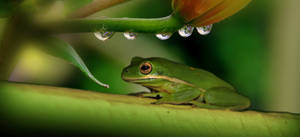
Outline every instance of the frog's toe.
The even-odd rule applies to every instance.
[[[141,92],[129,93],[126,95],[133,96],[139,96],[143,97],[143,94],[146,94],[150,92],[143,91]]]
[[[150,98],[157,98],[155,99],[161,98],[159,94],[157,93],[144,93],[146,94],[142,94],[141,97]]]
[[[151,104],[163,104],[165,102],[161,101],[157,100],[159,101],[152,102]]]

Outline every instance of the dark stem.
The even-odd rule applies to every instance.
[[[1,41],[0,46],[0,80],[8,80],[10,75],[12,72],[15,66],[18,53],[20,50],[20,44],[22,40],[23,31],[19,28],[23,28],[16,24],[20,24],[21,21],[20,20],[19,15],[14,15],[16,16],[12,16],[7,22],[5,27],[4,34]]]

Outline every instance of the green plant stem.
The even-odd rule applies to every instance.
[[[184,24],[183,20],[180,17],[171,15],[166,17],[150,19],[136,18],[111,18],[89,19],[71,19],[63,21],[59,23],[53,24],[53,23],[43,26],[47,30],[51,31],[67,33],[90,32],[94,32],[102,30],[116,32],[128,32],[126,31],[132,32],[149,33],[170,32],[174,32],[181,28]]]
[[[26,133],[43,134],[61,134],[66,135],[70,134],[77,135],[85,134],[94,135],[117,136],[181,136],[227,136],[232,137],[236,136],[240,137],[257,136],[288,137],[299,136],[300,130],[300,115],[287,113],[271,113],[251,111],[238,112],[219,110],[210,110],[181,105],[154,105],[150,103],[155,100],[143,98],[123,95],[114,95],[71,89],[45,86],[41,86],[0,82],[0,104],[1,114],[0,121],[3,126],[2,130],[18,134]]]

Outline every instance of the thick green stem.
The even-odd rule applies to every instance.
[[[181,105],[154,105],[150,103],[155,100],[123,95],[117,95],[98,93],[86,91],[45,86],[40,86],[0,82],[0,105],[1,114],[0,121],[2,126],[2,130],[12,134],[22,134],[26,133],[37,134],[45,134],[50,135],[54,134],[66,135],[70,134],[75,135],[79,135],[83,134],[87,135],[122,136],[137,136],[141,137],[152,136],[170,136],[174,137],[181,136],[189,137],[202,136],[208,137],[213,136],[244,137],[265,137],[269,136],[276,137],[288,137],[299,136],[300,132],[300,115],[287,113],[271,113],[251,111],[238,112],[219,110],[210,110]]]
[[[58,32],[70,33],[85,32],[94,32],[102,30],[108,31],[119,32],[125,32],[129,31],[132,32],[149,33],[170,32],[174,32],[181,28],[184,24],[183,20],[180,17],[171,15],[166,17],[160,18],[149,19],[137,18],[111,18],[89,19],[74,19],[66,20],[62,22],[55,24],[49,24],[45,26],[48,30]]]

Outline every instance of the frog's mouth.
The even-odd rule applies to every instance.
[[[155,80],[158,78],[122,78],[124,81],[136,83],[143,83]]]
[[[147,76],[140,78],[126,78],[122,77],[123,79],[124,80],[130,82],[139,83],[143,83],[156,80],[159,79],[166,80],[171,82],[184,84],[186,85],[193,86],[192,84],[182,80],[176,78],[172,78],[167,76],[164,76],[160,75],[162,76],[151,75],[147,75]]]

